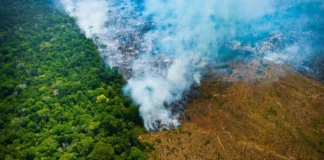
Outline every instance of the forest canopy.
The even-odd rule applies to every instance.
[[[121,91],[125,82],[123,78],[117,71],[106,66],[100,56],[95,45],[80,32],[73,19],[58,10],[48,0],[0,0],[0,51],[1,55],[0,76],[0,111],[0,159],[147,159],[144,152],[145,146],[138,141],[138,136],[145,131],[142,126],[142,121],[139,115],[137,106],[132,105],[130,98],[122,95]]]

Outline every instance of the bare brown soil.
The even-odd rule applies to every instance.
[[[324,85],[311,79],[295,73],[287,73],[286,75],[274,80],[258,82],[231,83],[219,78],[208,78],[204,80],[199,90],[201,94],[190,101],[184,112],[182,122],[182,127],[172,131],[164,131],[143,135],[139,137],[141,141],[150,143],[154,145],[155,150],[149,153],[150,159],[227,159],[318,159],[324,159]]]

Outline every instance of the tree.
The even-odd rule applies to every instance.
[[[80,155],[85,156],[89,155],[89,154],[92,150],[93,149],[94,139],[91,137],[87,137],[83,139],[76,145],[75,146],[76,149]]]
[[[131,150],[131,152],[128,158],[128,160],[146,160],[146,156],[145,153],[136,147],[132,147]]]
[[[105,143],[101,141],[95,144],[93,152],[90,154],[88,158],[93,159],[103,159],[107,160],[114,159],[115,153],[114,149],[111,144],[109,144]]]

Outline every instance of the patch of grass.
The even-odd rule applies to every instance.
[[[209,139],[205,141],[205,146],[206,146],[212,142],[210,141]]]
[[[220,160],[224,159],[221,155],[219,151],[217,151],[217,159]]]
[[[282,107],[278,104],[277,104],[272,107],[280,109]]]
[[[178,129],[179,131],[179,133],[183,133],[183,129],[181,125]]]
[[[274,92],[274,97],[278,97],[279,98],[280,97],[280,93],[277,91]]]
[[[162,142],[160,138],[157,138],[155,141],[160,144]]]
[[[305,143],[314,148],[317,148],[316,144],[307,137],[302,130],[302,128],[298,127],[296,127],[296,129],[299,134],[304,140]]]
[[[272,108],[274,107],[272,107],[266,111],[268,112],[266,113],[269,113],[269,115],[276,116],[277,116],[277,111]]]
[[[203,96],[205,99],[210,99],[214,96],[210,93],[206,94]]]
[[[276,126],[279,126],[280,124],[281,123],[277,120],[274,121],[274,122]]]
[[[288,117],[286,112],[284,115],[284,120],[285,122],[289,122]]]
[[[144,145],[147,152],[151,152],[155,151],[155,149],[154,145],[150,143],[144,142],[143,145]]]

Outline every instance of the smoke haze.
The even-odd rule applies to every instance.
[[[147,130],[155,130],[159,128],[167,128],[179,126],[179,112],[172,112],[171,106],[180,100],[193,84],[199,85],[205,67],[211,63],[219,63],[240,58],[250,60],[257,57],[273,63],[281,64],[286,63],[297,69],[303,69],[310,73],[316,73],[317,68],[306,65],[315,56],[323,56],[324,4],[321,0],[207,0],[119,0],[60,0],[66,12],[76,19],[78,25],[87,37],[93,39],[106,63],[112,67],[118,67],[128,82],[124,89],[125,94],[129,94],[135,103],[140,106],[140,112]]]

